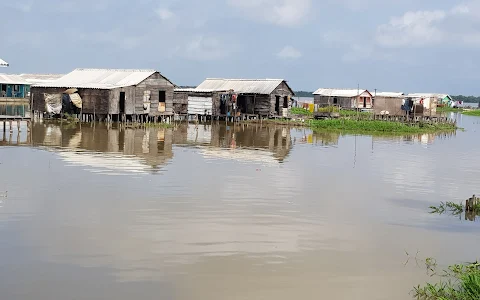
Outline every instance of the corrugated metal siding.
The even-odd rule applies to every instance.
[[[212,115],[212,97],[195,97],[189,96],[188,99],[188,114],[197,115]]]
[[[225,91],[232,90],[237,93],[250,94],[270,94],[285,80],[281,79],[216,79],[207,79],[196,88],[199,90],[204,90]]]
[[[30,83],[24,80],[24,79],[17,75],[4,74],[0,74],[0,84],[5,84],[24,85],[30,85]]]
[[[314,92],[314,95],[328,96],[337,97],[355,97],[362,94],[366,92],[368,92],[368,90],[362,89],[335,89],[321,88]]]
[[[137,85],[155,73],[157,71],[151,70],[137,70],[103,69],[77,69],[51,83],[43,85],[38,85],[36,86],[49,87],[76,88],[110,89]]]

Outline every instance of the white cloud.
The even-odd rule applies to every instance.
[[[309,13],[311,6],[311,0],[228,0],[228,3],[232,6],[239,9],[246,14],[253,17],[262,19],[264,22],[268,22],[280,26],[291,27],[296,26],[304,22]]]
[[[170,10],[166,8],[160,8],[155,11],[157,15],[162,21],[166,21],[171,19],[175,17],[175,14]]]
[[[379,26],[377,30],[376,41],[382,46],[388,47],[417,46],[421,46],[438,43],[442,41],[444,37],[443,33],[437,26],[437,24],[446,18],[447,14],[441,10],[434,11],[426,11],[408,12],[400,17],[393,17],[389,23]]]
[[[453,14],[459,14],[457,15],[464,14],[468,14],[470,11],[469,7],[467,5],[463,4],[456,6],[451,10],[452,15]]]
[[[302,53],[297,49],[292,46],[285,46],[278,54],[277,52],[277,57],[284,59],[297,59],[301,57],[302,57]]]
[[[219,38],[215,37],[210,37],[202,35],[198,35],[191,38],[184,49],[184,53],[187,58],[193,60],[206,61],[217,60],[221,60],[229,55],[228,44],[223,41]]]
[[[474,0],[451,7],[451,9],[443,10],[408,12],[400,17],[392,17],[389,23],[381,25],[377,28],[375,40],[379,46],[392,48],[409,47],[434,47],[442,44],[454,44],[458,47],[466,46],[469,47],[476,47],[480,46],[479,40],[480,34],[479,26],[480,20],[480,0]]]

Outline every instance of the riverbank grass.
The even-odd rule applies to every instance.
[[[414,295],[415,299],[428,300],[467,300],[480,299],[480,265],[478,262],[473,264],[463,265],[454,265],[443,271],[439,276],[441,279],[440,283],[432,284],[428,283],[423,286],[420,285],[414,288]],[[438,273],[435,271],[436,263],[429,266],[434,275]]]
[[[473,110],[465,111],[463,113],[464,115],[473,116],[475,116],[480,117],[480,109],[475,109],[477,110]]]
[[[330,119],[326,120],[311,120],[308,125],[314,130],[339,130],[344,131],[367,132],[403,133],[422,133],[446,131],[452,131],[456,129],[455,124],[445,123],[421,123],[423,122],[411,123],[393,122],[378,120],[362,120],[340,119]]]

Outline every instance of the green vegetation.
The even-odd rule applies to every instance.
[[[317,110],[317,112],[340,112],[340,108],[336,106],[327,106],[325,107],[319,107]]]
[[[428,258],[425,263],[429,272],[433,272],[431,276],[435,276],[441,278],[440,282],[435,284],[426,283],[426,286],[418,286],[414,288],[414,298],[422,300],[471,300],[480,299],[480,265],[478,262],[465,265],[454,265],[445,270],[439,276],[437,273],[437,264],[434,259]]]
[[[465,115],[472,116],[476,116],[480,117],[480,109],[476,109],[478,110],[474,110],[464,111],[463,114]]]
[[[456,216],[461,214],[464,212],[464,208],[463,204],[456,204],[452,202],[440,202],[442,203],[438,206],[430,206],[431,212],[429,213],[434,214],[444,214],[445,212],[449,212],[453,215]]]
[[[314,114],[308,110],[303,108],[297,107],[292,107],[290,113],[294,115],[312,116]]]
[[[437,111],[438,113],[445,112],[461,112],[464,110],[461,108],[454,108],[446,106],[442,107],[437,107]]]
[[[451,131],[456,129],[455,125],[438,123],[439,124],[415,123],[389,122],[378,120],[362,120],[340,119],[331,119],[327,120],[313,120],[309,123],[311,128],[315,130],[324,130],[328,129],[333,130],[337,130],[361,132],[377,132],[400,133],[423,133],[441,131]]]
[[[480,101],[480,97],[470,96],[465,96],[461,95],[455,96],[451,95],[452,98],[457,101],[463,101],[465,103],[479,103]]]

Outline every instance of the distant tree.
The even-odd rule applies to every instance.
[[[295,95],[298,97],[313,97],[313,92],[303,91],[295,91]]]
[[[452,98],[457,101],[461,101],[465,103],[480,103],[480,97],[473,96],[469,96],[457,95],[458,96],[451,95]]]

